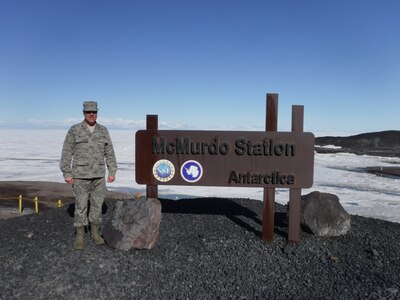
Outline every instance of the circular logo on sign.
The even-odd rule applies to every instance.
[[[156,179],[162,182],[166,182],[172,179],[175,173],[175,168],[173,164],[168,160],[162,159],[163,160],[159,160],[154,164],[153,169],[153,174]]]
[[[197,182],[202,177],[203,173],[203,169],[200,163],[194,160],[187,160],[182,166],[180,172],[181,170],[181,175],[184,180],[191,183]]]

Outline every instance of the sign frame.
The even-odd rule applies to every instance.
[[[241,187],[298,188],[310,188],[313,183],[314,144],[315,138],[312,133],[296,132],[228,131],[198,131],[160,130],[156,131],[140,130],[136,132],[136,156],[140,159],[136,160],[136,182],[140,184],[161,185],[187,185]],[[181,170],[183,165],[189,161],[194,161],[203,171],[202,177],[197,180],[189,181],[179,172],[174,170]],[[163,177],[157,176],[157,165],[173,172]],[[195,165],[192,170],[196,171]],[[166,162],[170,164],[167,168]]]
[[[278,112],[278,94],[267,93],[266,98],[266,132],[250,132],[204,131],[174,131],[158,130],[158,115],[147,115],[146,122],[146,130],[141,130],[136,133],[136,181],[140,184],[146,184],[146,193],[148,198],[158,198],[158,185],[196,185],[239,186],[220,182],[214,183],[209,181],[202,171],[207,172],[204,167],[219,160],[207,161],[206,157],[212,155],[209,149],[210,143],[205,142],[204,150],[197,154],[182,152],[176,153],[177,146],[170,142],[171,137],[178,135],[185,135],[192,139],[194,132],[196,143],[199,135],[208,139],[216,136],[229,137],[227,144],[230,148],[234,144],[231,140],[232,136],[253,134],[254,137],[265,137],[261,143],[262,145],[268,137],[272,140],[278,138],[279,142],[284,135],[284,142],[289,136],[289,143],[277,143],[281,145],[291,145],[291,139],[305,139],[292,144],[300,147],[294,151],[300,151],[299,159],[283,159],[283,165],[274,165],[274,161],[267,157],[267,167],[271,168],[265,173],[277,171],[284,166],[287,173],[286,181],[290,174],[296,177],[287,187],[279,182],[270,184],[253,185],[253,187],[263,187],[263,206],[262,239],[269,242],[273,242],[274,230],[275,198],[275,188],[289,188],[289,222],[288,243],[298,243],[300,239],[301,188],[309,188],[313,185],[314,155],[315,138],[313,133],[303,133],[304,115],[304,106],[298,105],[292,105],[292,125],[291,132],[277,132]],[[201,178],[195,178],[191,181],[180,178],[182,165],[190,160],[197,161],[202,167]],[[223,155],[228,153],[227,148],[223,148],[218,151]],[[200,176],[194,168],[192,174]],[[269,156],[263,155],[257,150],[257,156]],[[160,143],[160,137],[167,139]],[[272,154],[268,150],[262,154]],[[252,185],[244,185],[240,187],[251,187]],[[281,154],[280,150],[274,154]],[[239,152],[244,149],[239,147]],[[283,155],[275,155],[279,158]],[[228,162],[232,163],[232,157]],[[161,167],[157,168],[159,162]],[[244,151],[249,151],[246,147]],[[263,175],[264,180],[267,175]],[[247,153],[256,153],[251,151]]]

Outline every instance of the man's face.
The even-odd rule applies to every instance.
[[[86,111],[84,112],[85,120],[88,124],[92,126],[96,123],[97,117],[97,112],[95,111]]]

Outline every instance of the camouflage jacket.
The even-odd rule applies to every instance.
[[[103,126],[97,123],[93,132],[91,132],[84,121],[71,127],[66,136],[63,146],[60,164],[60,168],[63,174],[64,178],[68,177],[85,179],[94,178],[105,177],[105,163],[107,166],[109,176],[115,176],[117,169],[117,163],[111,139],[108,130]]]

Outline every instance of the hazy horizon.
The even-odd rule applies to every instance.
[[[215,131],[265,131],[261,128],[223,128],[224,127],[216,128],[192,128],[187,125],[183,126],[170,126],[163,124],[159,126],[159,130],[201,130],[208,131],[206,130]],[[395,129],[389,129],[385,130],[366,132],[351,132],[353,131],[345,132],[312,132],[316,138],[319,137],[345,137],[358,135],[368,133],[376,133],[390,131],[400,131]],[[37,130],[42,131],[44,130],[57,131],[55,130],[67,132],[72,125],[78,123],[74,123],[70,126],[54,127],[45,127],[29,128],[25,127],[19,128],[18,127],[12,128],[1,128],[0,126],[0,131],[6,131],[10,130],[21,131],[33,131]],[[138,130],[146,130],[146,125],[129,128],[130,127],[125,128],[109,125],[99,122],[100,124],[105,125],[111,131],[130,131],[135,132]],[[284,132],[289,132],[290,128],[285,130],[278,130]],[[142,122],[145,123],[145,121]]]

